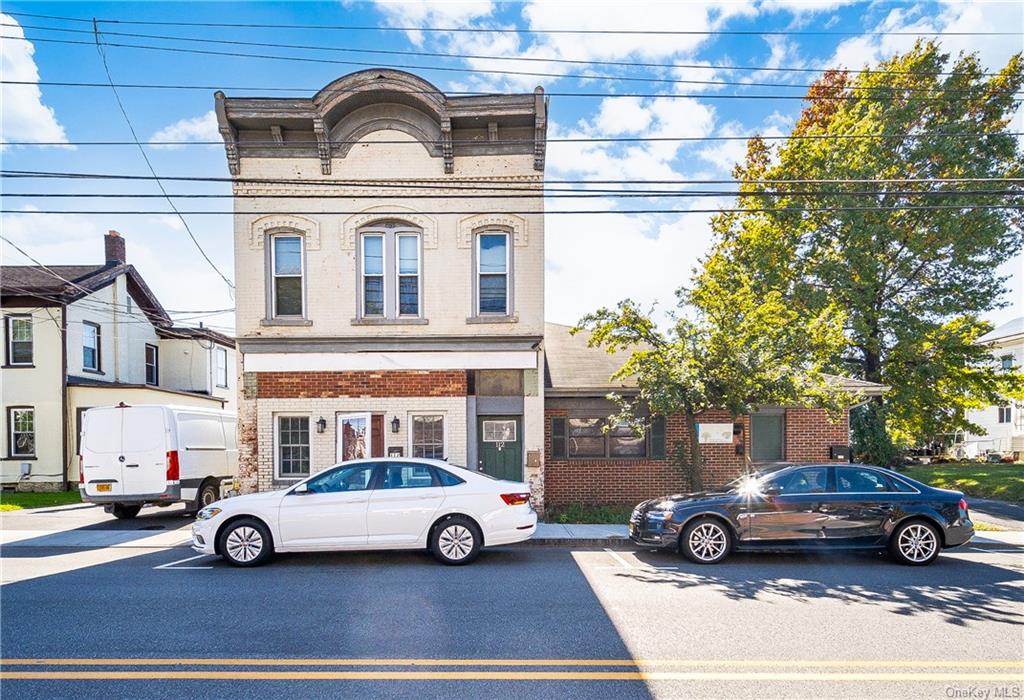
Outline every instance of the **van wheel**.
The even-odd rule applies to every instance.
[[[246,567],[258,566],[267,562],[273,553],[273,546],[271,537],[266,527],[258,520],[251,518],[243,518],[227,525],[219,535],[218,550],[226,561],[233,566]]]
[[[220,491],[219,486],[216,482],[210,481],[203,484],[197,496],[196,507],[197,511],[211,504],[220,499]]]
[[[482,546],[482,536],[477,526],[468,518],[461,516],[453,516],[438,524],[435,528],[430,539],[430,549],[435,558],[443,564],[455,566],[467,564],[476,559]]]
[[[141,505],[136,505],[114,504],[111,511],[114,516],[119,519],[131,519],[137,516],[141,509]]]

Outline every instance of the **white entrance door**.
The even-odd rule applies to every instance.
[[[371,417],[369,413],[338,415],[337,420],[337,460],[341,462],[356,459],[370,458],[371,454]]]

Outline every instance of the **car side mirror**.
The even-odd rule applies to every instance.
[[[309,493],[309,491],[306,483],[301,483],[294,488],[291,492],[291,494],[296,495],[304,495]]]
[[[777,486],[770,486],[764,489],[763,494],[768,497],[774,497],[780,495],[782,492],[781,488]]]

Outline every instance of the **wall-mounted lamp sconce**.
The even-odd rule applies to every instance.
[[[321,434],[325,432],[327,423],[325,418],[321,416],[316,423],[317,432]]]
[[[391,422],[391,429],[392,433],[398,433],[400,428],[400,420],[396,415]]]

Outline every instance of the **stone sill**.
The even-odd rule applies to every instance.
[[[355,318],[351,319],[351,325],[358,326],[391,326],[414,325],[428,325],[430,320],[423,318],[386,318],[368,317],[366,318]]]
[[[488,316],[472,316],[466,318],[466,324],[500,324],[519,323],[518,315],[502,315]]]
[[[298,319],[300,318],[290,319],[283,318],[267,319],[265,318],[260,320],[260,325],[264,327],[281,326],[312,326],[313,322],[308,319]]]

